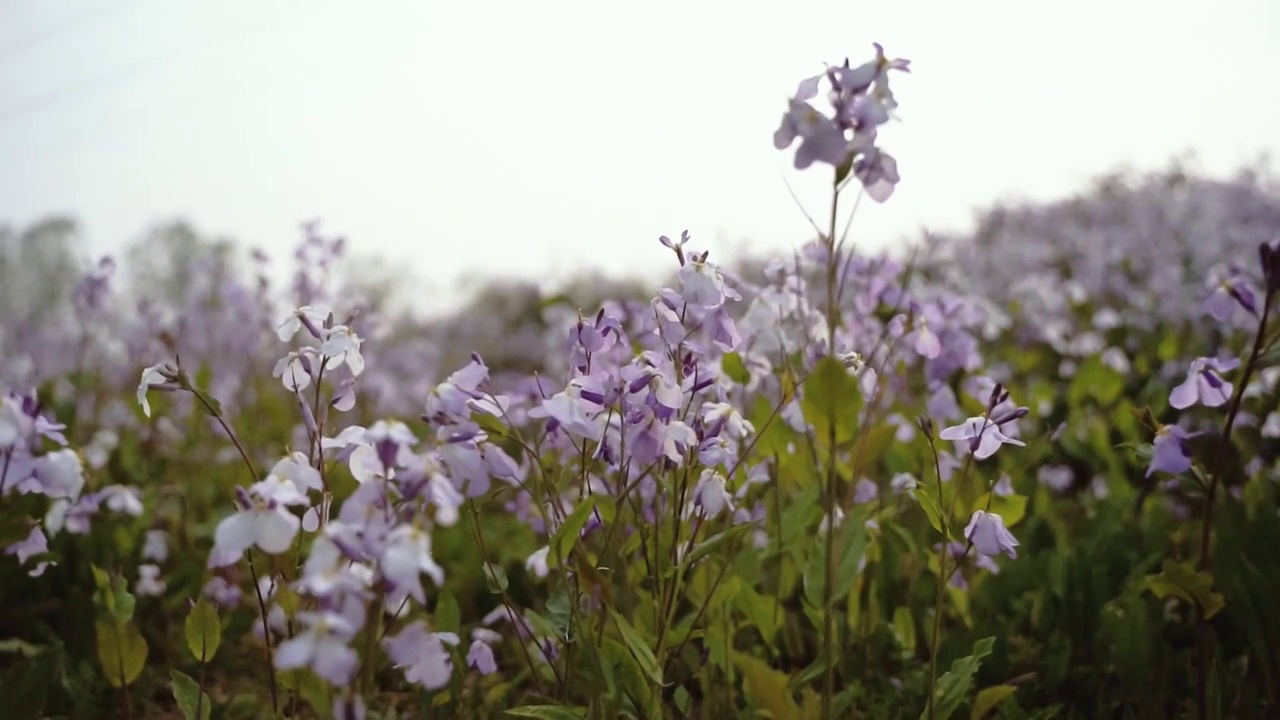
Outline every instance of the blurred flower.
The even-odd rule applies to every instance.
[[[460,641],[455,633],[433,633],[428,631],[424,622],[416,621],[403,628],[399,634],[383,639],[383,644],[396,667],[405,669],[405,680],[416,683],[429,690],[437,690],[447,685],[452,676],[453,666],[451,657],[444,644],[457,645]]]
[[[1169,404],[1176,409],[1185,409],[1199,402],[1207,407],[1216,407],[1225,404],[1229,399],[1233,391],[1233,384],[1222,379],[1220,373],[1235,369],[1240,364],[1237,358],[1220,359],[1200,357],[1192,361],[1185,381],[1173,389],[1169,396]]]

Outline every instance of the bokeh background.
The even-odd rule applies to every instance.
[[[0,1],[0,218],[12,235],[54,215],[69,218],[76,257],[124,256],[144,238],[181,220],[198,237],[266,251],[275,279],[284,281],[301,222],[320,217],[329,232],[346,236],[350,270],[390,293],[400,308],[430,315],[458,308],[485,278],[519,279],[550,288],[586,274],[654,280],[671,265],[653,240],[686,229],[717,257],[789,252],[812,234],[787,185],[810,211],[821,214],[823,175],[797,173],[769,139],[795,82],[848,55],[859,63],[875,40],[914,63],[914,74],[895,83],[903,120],[885,129],[885,146],[900,159],[904,179],[891,203],[861,209],[854,232],[863,247],[902,248],[924,231],[970,232],[975,208],[1019,200],[1046,201],[1071,195],[1101,172],[1162,167],[1178,156],[1209,176],[1227,176],[1280,148],[1280,95],[1274,91],[1280,6],[1267,0],[1155,1],[857,3],[813,0],[778,3],[656,0],[636,5],[562,0],[542,3],[316,2],[196,3],[171,0]]]

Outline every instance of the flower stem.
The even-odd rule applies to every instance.
[[[1198,565],[1200,571],[1209,572],[1211,564],[1211,548],[1213,516],[1218,488],[1225,470],[1226,452],[1234,426],[1242,404],[1244,393],[1266,347],[1266,331],[1276,290],[1269,290],[1264,301],[1262,313],[1249,356],[1245,363],[1227,412],[1222,432],[1215,451],[1214,468],[1207,485],[1201,530]],[[1209,716],[1209,698],[1208,687],[1210,658],[1209,625],[1202,608],[1196,603],[1197,625],[1196,701],[1199,719],[1206,720]]]

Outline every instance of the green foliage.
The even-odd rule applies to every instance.
[[[932,715],[927,708],[920,714],[921,720],[928,720],[933,717],[939,720],[947,720],[965,701],[973,684],[975,676],[984,658],[992,653],[995,642],[995,637],[989,637],[978,641],[974,644],[972,654],[953,662],[949,671],[942,675],[938,680],[934,695],[936,704]]]
[[[186,642],[188,648],[195,659],[203,663],[209,662],[215,655],[221,641],[221,623],[216,611],[206,599],[201,598],[193,607],[184,624]]]
[[[177,670],[171,670],[173,695],[183,715],[186,720],[209,720],[212,711],[210,699],[207,694],[202,691],[195,680]]]

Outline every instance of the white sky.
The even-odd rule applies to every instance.
[[[883,132],[884,147],[898,157],[904,181],[888,205],[863,204],[854,232],[866,243],[884,247],[929,227],[965,227],[973,208],[1003,197],[1051,198],[1077,189],[1087,178],[1125,163],[1146,169],[1193,149],[1208,172],[1221,173],[1280,148],[1280,3],[1275,0],[1076,0],[1053,3],[985,0],[917,2],[657,0],[635,3],[570,0],[467,2],[182,2],[178,0],[0,0],[0,221],[26,223],[55,210],[79,216],[95,253],[119,249],[153,223],[183,215],[208,234],[229,234],[286,260],[302,220],[321,216],[328,231],[345,234],[358,254],[387,256],[430,281],[423,300],[434,309],[448,304],[458,278],[476,272],[558,279],[587,266],[614,275],[663,270],[671,260],[654,239],[689,227],[699,245],[722,257],[741,246],[785,250],[808,237],[808,226],[785,188],[785,177],[815,214],[824,207],[825,173],[797,173],[770,141],[796,81],[847,55],[857,64],[870,57],[872,40],[913,61],[913,73],[894,78],[903,120]]]

